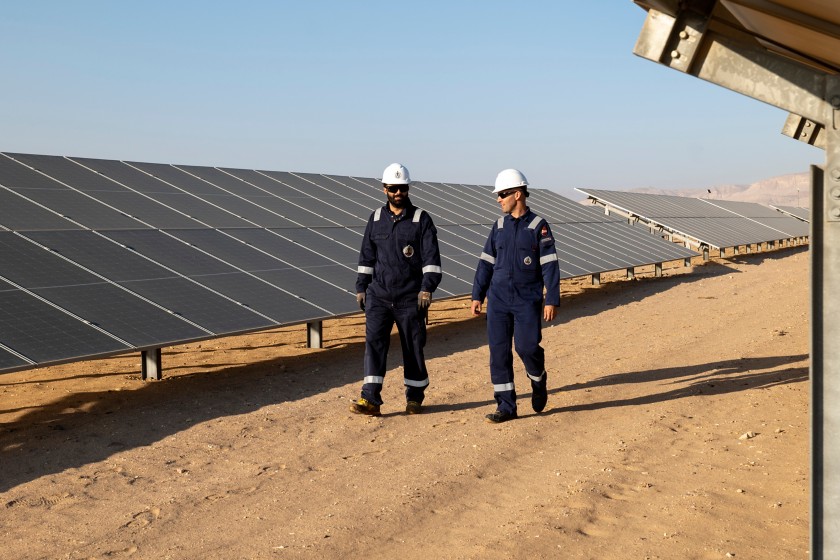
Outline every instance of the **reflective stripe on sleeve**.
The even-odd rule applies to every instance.
[[[499,392],[510,391],[514,390],[514,383],[506,383],[504,384],[493,384],[494,392]]]
[[[497,221],[497,227],[498,229],[502,229],[504,226],[504,217],[500,217]]]
[[[414,217],[413,217],[412,221],[416,223],[419,222],[422,215],[424,211],[422,209],[418,208],[415,211]]]
[[[358,274],[363,274],[372,275],[374,271],[373,267],[362,266],[360,265],[357,270]]]
[[[556,253],[552,254],[546,255],[540,258],[540,264],[543,265],[549,262],[556,261],[558,260],[558,257]]]
[[[480,260],[483,260],[491,264],[495,264],[496,261],[495,257],[484,252],[482,252],[480,256]]]
[[[427,265],[422,268],[422,272],[425,274],[426,273],[442,273],[442,270],[440,266],[432,265]]]
[[[404,377],[404,384],[407,386],[416,387],[420,388],[425,387],[429,385],[429,379],[427,378],[423,380],[417,381],[419,380],[412,380]]]
[[[384,383],[384,377],[380,376],[365,376],[364,378],[364,382],[365,384],[369,383],[374,384],[380,384],[380,385]]]
[[[381,216],[381,212],[382,208],[377,208],[374,214],[374,221],[379,221],[379,220]]]
[[[535,376],[529,373],[527,373],[527,375],[532,381],[537,382],[542,382],[545,377],[546,373],[544,372],[538,376]]]
[[[539,222],[543,220],[540,216],[536,216],[528,226],[529,229],[535,229],[539,223]]]

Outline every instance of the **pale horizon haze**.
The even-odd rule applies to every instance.
[[[491,184],[499,170],[516,166],[536,185],[576,199],[575,187],[622,190],[636,188],[683,189],[750,183],[781,175],[799,173],[825,161],[825,152],[781,135],[786,112],[632,55],[646,12],[629,0],[530,2],[472,1],[405,3],[378,1],[242,2],[198,1],[129,3],[98,0],[72,2],[36,1],[5,4],[0,22],[0,47],[6,55],[0,99],[0,151],[377,177],[391,161],[406,164],[414,180]]]

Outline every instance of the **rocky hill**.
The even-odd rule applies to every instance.
[[[733,184],[713,186],[708,189],[672,189],[640,188],[630,189],[631,192],[717,199],[752,202],[764,205],[809,207],[810,185],[809,173],[797,173],[770,178],[747,185],[739,185]]]

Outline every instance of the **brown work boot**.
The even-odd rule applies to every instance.
[[[362,414],[372,416],[380,416],[380,406],[371,403],[364,398],[360,398],[352,403],[350,407],[350,412],[357,414]]]
[[[414,401],[407,401],[406,408],[406,414],[410,415],[419,414],[422,412],[422,406],[420,402]]]

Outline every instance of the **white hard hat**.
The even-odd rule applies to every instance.
[[[408,185],[411,181],[408,169],[404,166],[398,163],[392,163],[383,170],[382,183],[388,185]]]
[[[528,187],[528,181],[521,171],[514,169],[505,169],[498,174],[495,183],[494,194],[507,190],[522,187]]]

